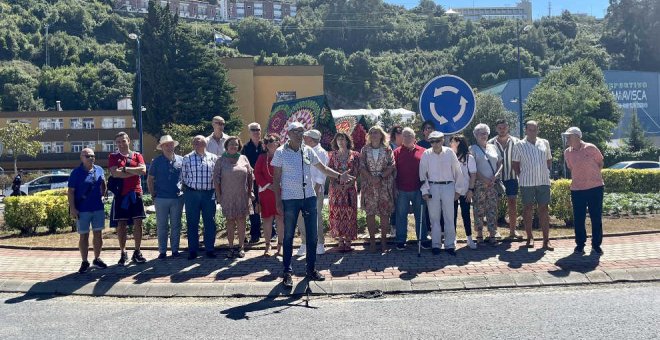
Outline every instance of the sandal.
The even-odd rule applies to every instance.
[[[239,248],[237,252],[235,252],[236,257],[240,258],[244,258],[245,257],[245,253],[244,248]]]

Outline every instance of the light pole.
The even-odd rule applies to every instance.
[[[517,45],[517,53],[518,75],[518,92],[519,120],[519,130],[520,138],[524,137],[523,136],[524,122],[522,92],[521,68],[520,51],[520,28],[519,30],[520,21],[516,20]],[[528,31],[531,27],[531,25],[528,25],[523,28],[523,31]]]
[[[140,40],[138,35],[134,33],[131,33],[127,36],[132,40],[136,40],[137,44],[136,63],[137,90],[137,100],[138,114],[139,136],[139,152],[143,155],[143,138],[142,103],[141,80],[141,73],[140,50]]]

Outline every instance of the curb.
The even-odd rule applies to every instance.
[[[305,295],[308,287],[313,296],[350,295],[363,292],[379,290],[386,294],[405,294],[511,288],[527,288],[622,283],[660,282],[660,267],[656,268],[640,268],[596,270],[584,273],[565,271],[557,271],[541,273],[524,273],[475,276],[451,276],[431,278],[366,280],[339,280],[308,283],[304,280],[298,280],[292,290],[283,289],[278,280],[272,282],[234,283],[149,283],[137,284],[111,281],[79,282],[73,280],[63,281],[27,281],[0,279],[0,293],[25,293],[23,297],[14,298],[18,301],[29,300],[32,296],[47,295],[73,295],[86,296],[166,298],[177,297],[222,297],[226,298],[296,296]]]
[[[52,251],[78,251],[78,247],[51,247],[37,246],[33,247],[29,246],[24,246],[4,245],[0,244],[0,249],[29,250]],[[630,236],[652,234],[656,234],[660,233],[660,230],[643,230],[641,231],[636,231],[608,234],[604,234],[603,238],[613,237]],[[246,246],[246,250],[265,250],[264,246],[260,242],[257,246],[249,247],[251,246]],[[558,237],[551,237],[550,240],[557,240],[574,239],[576,236],[562,236]],[[500,240],[501,243],[524,242],[524,237],[522,241],[507,240],[505,237]],[[145,247],[141,247],[142,250],[150,250],[157,251],[159,247],[153,246],[147,246]],[[103,250],[118,251],[120,247],[103,247]],[[215,250],[228,249],[228,246],[217,246]],[[406,243],[410,245],[416,244],[418,241],[407,241]],[[396,244],[396,241],[390,240],[387,244],[392,245]],[[326,243],[325,246],[334,246],[338,243]],[[465,239],[456,241],[461,244],[466,243]],[[181,247],[179,251],[187,251],[187,247]],[[535,238],[534,241],[542,241],[542,238]],[[367,240],[362,243],[366,246],[369,244]],[[352,244],[360,244],[358,241]],[[592,237],[589,233],[587,236]]]

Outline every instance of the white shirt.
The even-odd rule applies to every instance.
[[[299,150],[295,151],[288,146],[287,142],[276,150],[271,161],[272,166],[281,168],[281,200],[302,199],[316,196],[312,183],[311,167],[320,162],[315,152],[312,148],[302,144]]]
[[[420,161],[419,173],[420,179],[423,183],[421,189],[423,195],[429,194],[430,185],[427,181],[438,182],[454,182],[455,188],[455,192],[460,193],[466,190],[466,184],[462,173],[460,164],[455,153],[450,148],[442,146],[442,150],[439,154],[434,152],[432,148],[424,151]]]
[[[545,185],[550,185],[550,172],[547,164],[547,160],[551,160],[552,156],[550,146],[548,141],[538,137],[533,145],[526,137],[514,145],[512,156],[512,162],[520,162],[519,186],[526,187]]]
[[[212,133],[210,136],[206,137],[207,146],[206,148],[207,152],[213,153],[219,157],[223,154],[225,150],[224,148],[224,144],[227,139],[230,136],[223,132],[222,138],[218,141],[214,138]]]
[[[487,142],[496,146],[501,159],[503,160],[503,165],[502,180],[508,180],[517,178],[511,164],[512,162],[512,157],[513,147],[515,143],[519,142],[519,139],[510,135],[505,145],[500,144],[497,136]]]
[[[327,165],[329,161],[329,157],[327,151],[322,147],[320,143],[313,148],[319,160],[322,164]],[[321,170],[317,169],[316,167],[312,167],[311,172],[312,180],[317,184],[325,185],[326,177]]]
[[[476,162],[474,157],[470,154],[468,154],[465,162],[459,162],[461,166],[461,172],[466,185],[463,191],[458,192],[462,196],[466,195],[469,188],[470,178],[470,174],[476,174],[477,170]]]

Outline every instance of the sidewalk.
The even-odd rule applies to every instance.
[[[482,245],[475,251],[459,243],[456,258],[445,254],[435,256],[428,250],[423,250],[421,258],[417,256],[417,245],[410,244],[405,251],[391,250],[384,254],[375,254],[364,251],[358,246],[354,252],[347,254],[329,252],[317,257],[317,267],[326,277],[326,282],[314,282],[309,285],[314,294],[350,294],[373,290],[396,293],[492,288],[603,283],[626,281],[660,281],[660,233],[638,235],[605,237],[603,247],[605,254],[599,257],[591,254],[589,245],[585,255],[573,255],[574,240],[554,240],[554,252],[523,248],[524,242],[502,243],[496,246]],[[34,294],[171,297],[176,296],[206,297],[213,296],[268,296],[304,293],[307,285],[302,276],[293,277],[296,284],[293,291],[284,290],[280,284],[282,269],[281,258],[261,258],[262,250],[248,251],[245,259],[224,259],[224,251],[219,251],[217,259],[198,258],[194,261],[186,260],[185,253],[179,259],[156,260],[157,251],[142,251],[148,262],[142,265],[116,266],[120,252],[114,250],[104,251],[101,257],[110,265],[106,270],[92,269],[84,274],[76,273],[81,261],[77,251],[28,250],[0,248],[0,292],[13,292],[28,293],[22,298],[27,299]],[[304,258],[293,258],[294,274],[304,274]]]

